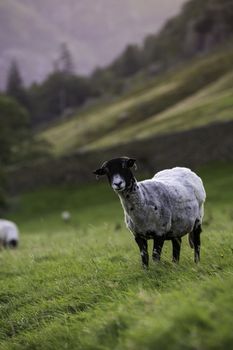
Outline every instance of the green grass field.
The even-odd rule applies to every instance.
[[[118,199],[105,182],[80,188],[70,187],[51,188],[27,194],[12,200],[12,211],[8,217],[18,222],[21,232],[21,244],[17,251],[0,251],[0,350],[17,349],[89,349],[120,349],[138,350],[145,349],[197,349],[230,349],[233,345],[232,323],[233,319],[233,214],[232,206],[233,192],[233,164],[216,164],[201,168],[198,172],[203,178],[207,193],[206,213],[203,227],[202,240],[201,263],[196,266],[193,261],[193,252],[184,236],[180,265],[171,264],[171,247],[169,241],[165,244],[162,261],[156,264],[151,261],[148,272],[142,269],[138,249],[131,235],[125,228],[123,222],[123,213]],[[63,223],[59,215],[64,208],[72,213],[71,223]]]

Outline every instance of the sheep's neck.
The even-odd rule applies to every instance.
[[[126,212],[130,214],[135,208],[136,206],[139,210],[140,207],[143,207],[144,203],[143,195],[141,191],[140,186],[137,182],[135,178],[134,181],[130,189],[131,190],[122,191],[124,192],[118,194],[122,205]]]

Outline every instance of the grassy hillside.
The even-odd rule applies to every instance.
[[[139,252],[130,234],[123,225],[123,213],[119,202],[106,183],[80,188],[68,187],[46,189],[42,191],[26,194],[12,202],[14,209],[10,217],[18,222],[21,230],[21,245],[17,251],[1,251],[0,286],[0,348],[5,350],[12,349],[117,349],[230,349],[233,344],[232,326],[233,284],[232,274],[233,262],[232,258],[233,246],[232,229],[233,165],[217,164],[200,169],[198,173],[203,177],[207,192],[206,212],[202,237],[202,261],[198,266],[193,263],[193,253],[184,237],[180,265],[171,264],[171,247],[168,241],[165,245],[162,262],[158,264],[151,263],[148,272],[141,269]],[[72,212],[72,221],[66,224],[61,221],[60,214],[65,208]]]
[[[54,154],[58,156],[80,149],[84,150],[108,147],[118,143],[128,142],[134,139],[149,137],[153,135],[169,133],[174,131],[185,130],[210,123],[232,119],[233,113],[233,74],[232,67],[233,53],[232,49],[226,49],[195,60],[185,66],[161,76],[148,84],[135,80],[135,89],[123,97],[110,103],[87,108],[71,119],[55,124],[40,134],[40,137],[44,138],[52,144]]]

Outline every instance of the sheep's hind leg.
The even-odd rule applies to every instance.
[[[140,251],[142,262],[143,269],[144,268],[148,268],[149,263],[148,248],[147,240],[139,236],[137,236],[136,235],[135,240],[138,245]]]
[[[177,238],[172,238],[172,242],[173,256],[172,261],[177,263],[179,262],[180,254],[181,242],[181,238],[179,237],[175,237]]]
[[[155,237],[154,239],[153,248],[152,257],[154,261],[160,261],[161,253],[164,242],[164,238],[160,237]]]
[[[200,248],[201,246],[200,235],[202,231],[201,224],[198,222],[197,222],[193,231],[193,236],[194,254],[194,262],[196,263],[200,262]]]

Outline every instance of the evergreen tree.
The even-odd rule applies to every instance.
[[[139,47],[136,45],[128,45],[120,57],[114,61],[112,65],[109,67],[115,72],[117,76],[124,77],[132,76],[134,74],[139,71],[142,66],[141,53]]]
[[[12,163],[15,159],[15,154],[20,147],[22,143],[28,138],[29,132],[29,116],[27,111],[14,99],[7,96],[0,95],[0,165],[7,165]]]
[[[55,78],[54,81],[59,81],[59,85],[58,89],[56,93],[58,102],[57,103],[58,110],[57,113],[61,115],[65,110],[68,107],[70,107],[70,104],[68,96],[67,85],[69,85],[69,81],[74,75],[74,67],[73,58],[71,53],[66,43],[62,43],[60,47],[60,53],[58,59],[54,61],[54,72],[51,76]]]
[[[16,100],[22,105],[28,109],[29,109],[29,102],[27,94],[25,88],[24,90],[23,82],[19,68],[18,64],[16,60],[12,60],[9,69],[7,77],[6,88],[6,94],[11,97],[12,97]]]
[[[141,68],[140,51],[137,45],[128,45],[123,54],[122,59],[122,71],[123,75],[128,76],[130,76],[134,74]]]
[[[5,192],[6,182],[5,171],[5,167],[15,161],[17,154],[21,154],[21,145],[25,140],[28,136],[28,123],[29,119],[27,111],[18,103],[12,98],[0,95],[0,209],[5,206]]]
[[[72,55],[66,43],[62,43],[60,47],[60,55],[58,59],[58,66],[59,70],[65,74],[69,75],[73,75],[74,73],[74,64]]]

